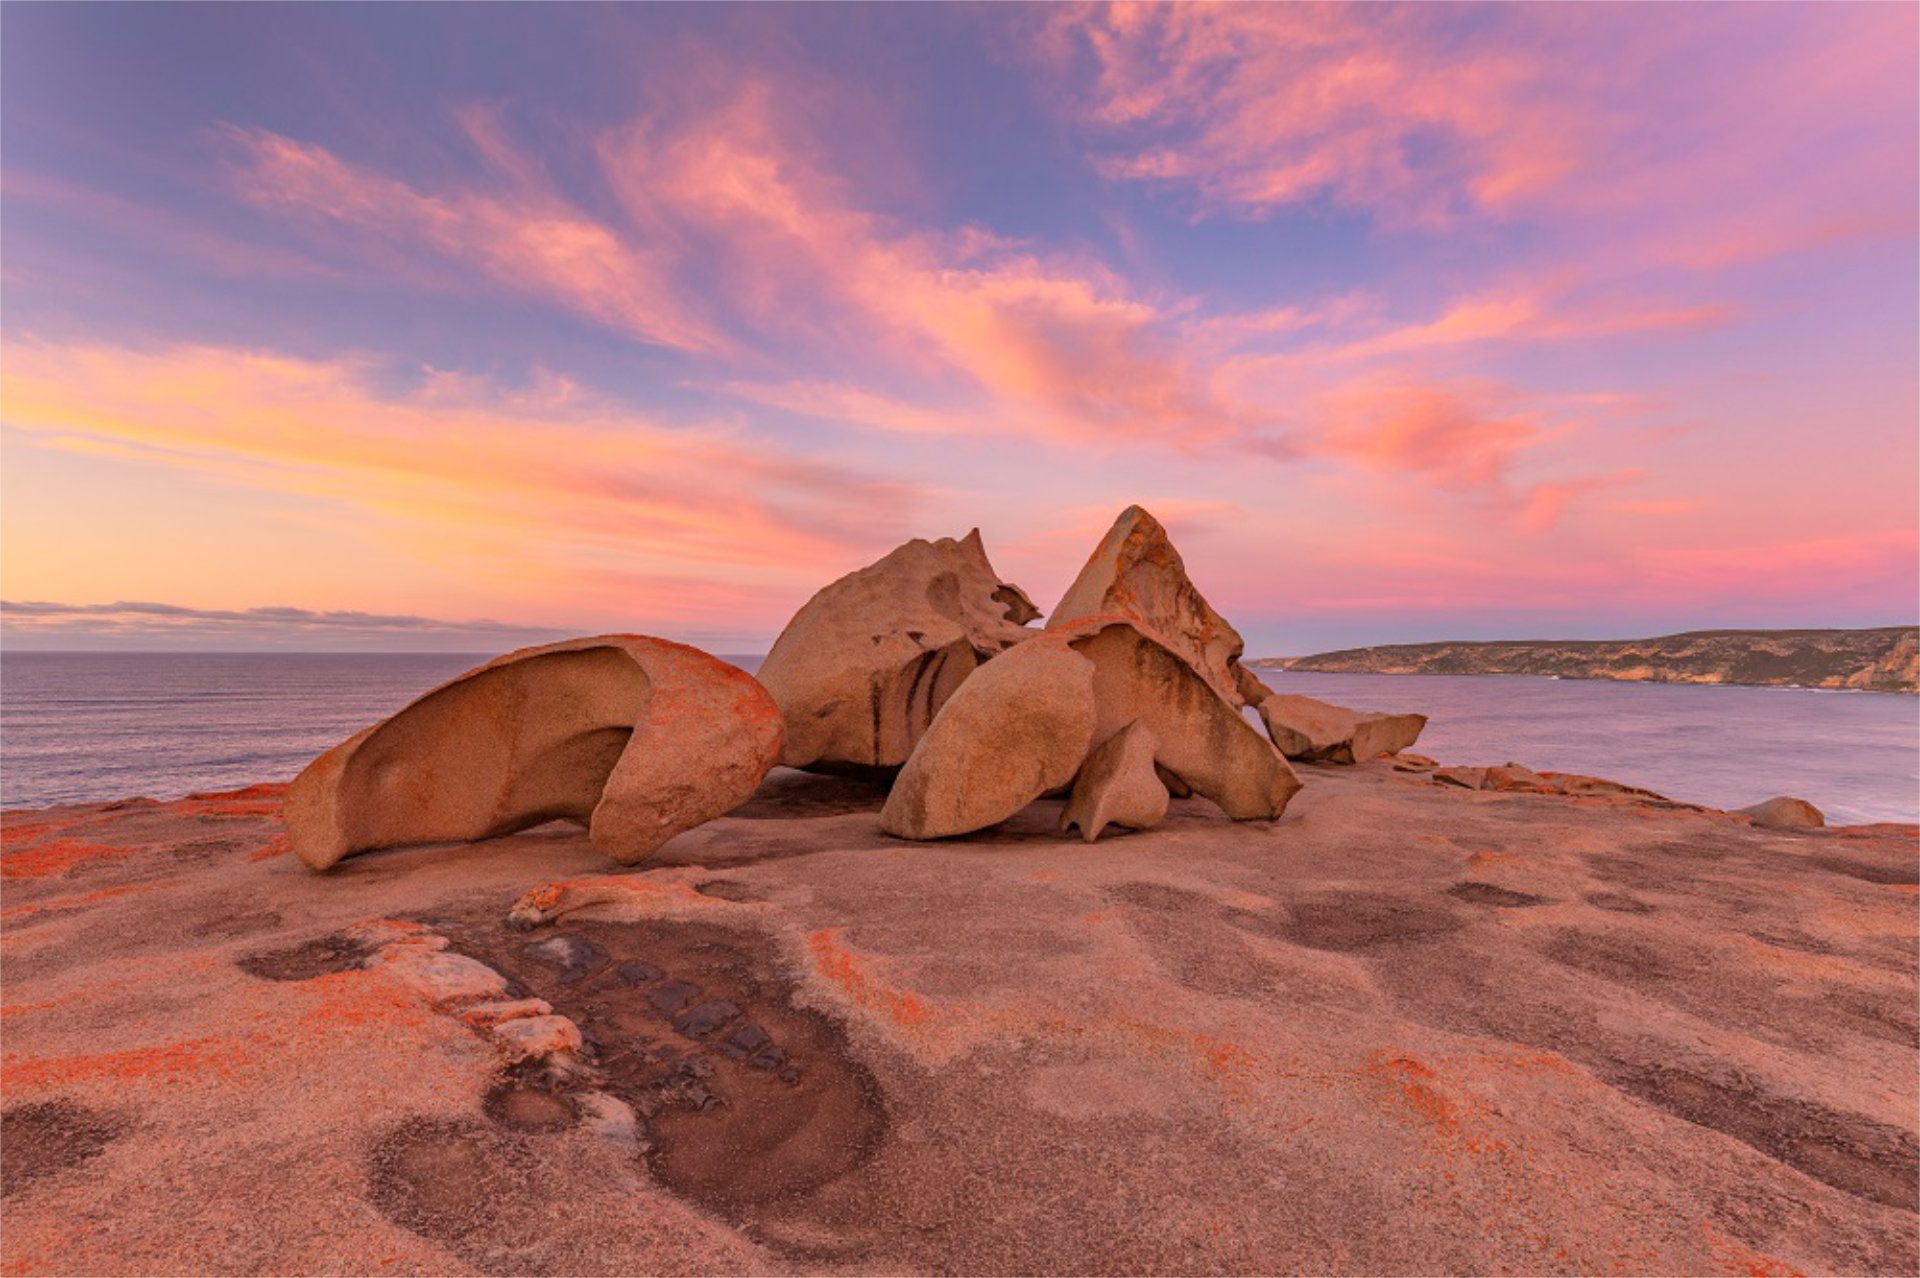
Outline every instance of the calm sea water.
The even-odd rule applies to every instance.
[[[1522,762],[1533,767],[1595,774],[1717,807],[1740,807],[1783,792],[1810,800],[1837,822],[1920,820],[1920,699],[1889,694],[1548,680],[1528,677],[1336,675],[1261,671],[1268,685],[1364,709],[1423,711],[1431,721],[1417,749],[1450,763]],[[482,658],[439,654],[10,654],[0,661],[0,801],[10,807],[146,796],[159,798],[291,777],[315,755]],[[758,657],[728,657],[751,671]]]

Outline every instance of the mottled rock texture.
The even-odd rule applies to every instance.
[[[979,665],[1034,633],[1025,626],[1040,615],[1023,592],[994,573],[976,528],[962,539],[910,540],[875,563],[834,581],[814,595],[784,628],[757,673],[787,721],[783,762],[792,767],[887,769],[902,765],[941,706]]]
[[[1258,702],[1256,707],[1276,747],[1289,759],[1349,764],[1404,750],[1416,742],[1427,721],[1423,714],[1357,711],[1301,695],[1273,693]]]
[[[747,674],[695,648],[638,635],[609,635],[520,650],[454,679],[321,756],[296,778],[286,796],[286,822],[293,852],[320,871],[357,852],[406,844],[486,839],[562,818],[587,825],[595,846],[617,862],[636,863],[668,839],[744,802],[780,756],[781,717],[765,690]]]

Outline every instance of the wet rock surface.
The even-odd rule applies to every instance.
[[[36,1181],[76,1168],[99,1155],[128,1128],[125,1120],[65,1100],[11,1105],[0,1110],[0,1197],[7,1197]]]

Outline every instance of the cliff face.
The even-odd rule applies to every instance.
[[[1777,685],[1907,692],[1920,691],[1920,631],[1911,626],[1864,630],[1701,631],[1641,640],[1448,642],[1351,649],[1291,659],[1265,659],[1247,664],[1305,671],[1350,673],[1507,674],[1665,682]]]

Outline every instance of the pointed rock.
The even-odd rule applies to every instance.
[[[979,664],[1035,633],[1024,626],[1040,614],[1019,588],[1001,580],[990,565],[976,528],[963,539],[912,540],[876,562],[824,587],[789,621],[757,673],[786,720],[785,765],[828,769],[894,768],[904,763],[937,711]]]
[[[1401,751],[1415,743],[1428,720],[1420,714],[1390,714],[1356,711],[1305,696],[1275,693],[1258,702],[1258,711],[1275,745],[1289,759],[1350,764]]]
[[[1188,661],[1230,706],[1237,708],[1250,702],[1238,673],[1244,642],[1236,630],[1213,610],[1188,577],[1183,562],[1162,525],[1142,507],[1130,506],[1118,517],[1047,620],[1048,628],[1067,626],[1091,617],[1116,616],[1134,620],[1153,632],[1163,644]]]
[[[1168,810],[1170,794],[1157,775],[1154,757],[1158,742],[1151,730],[1136,720],[1092,751],[1082,768],[1061,817],[1062,832],[1078,826],[1084,841],[1093,843],[1109,823],[1140,831],[1158,825]]]
[[[780,714],[764,690],[748,674],[697,649],[641,635],[609,635],[520,650],[460,676],[314,760],[288,788],[283,813],[293,851],[318,871],[358,852],[407,844],[468,841],[504,835],[558,818],[587,823],[594,847],[625,865],[639,861],[670,838],[744,803],[781,754]]]

